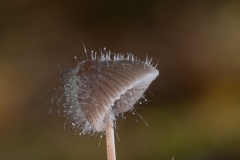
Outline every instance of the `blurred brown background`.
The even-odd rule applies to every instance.
[[[99,139],[91,140],[91,137],[85,136],[82,141],[78,135],[72,136],[74,132],[67,127],[63,130],[63,117],[53,114],[48,114],[48,110],[53,104],[45,104],[55,92],[52,88],[57,87],[59,82],[51,78],[59,75],[59,68],[50,62],[60,64],[64,61],[71,64],[76,63],[74,56],[81,56],[83,49],[81,41],[87,46],[96,49],[106,47],[113,52],[125,53],[130,52],[144,60],[146,54],[158,61],[159,77],[154,81],[149,89],[154,95],[147,92],[147,98],[152,102],[147,105],[141,105],[146,109],[138,111],[151,127],[147,127],[142,120],[139,125],[129,118],[123,122],[118,121],[119,133],[121,143],[116,142],[117,156],[118,160],[170,160],[175,153],[175,160],[236,160],[240,158],[240,4],[238,0],[219,1],[215,0],[209,1],[173,1],[113,0],[89,1],[71,0],[67,1],[57,0],[0,0],[0,160],[40,160],[44,159],[63,160],[95,159],[102,160],[106,159],[105,138],[102,139],[100,149],[96,150]],[[38,75],[44,72],[48,73],[45,75]]]

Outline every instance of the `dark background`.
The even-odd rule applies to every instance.
[[[113,0],[89,1],[71,0],[67,1],[59,0],[0,0],[0,160],[33,160],[52,159],[60,160],[95,159],[102,160],[106,159],[105,138],[103,138],[99,150],[96,150],[99,140],[98,136],[94,141],[86,135],[80,142],[81,135],[71,136],[75,132],[68,128],[63,129],[63,117],[47,113],[52,104],[47,103],[55,92],[53,88],[58,86],[59,82],[51,78],[59,76],[59,68],[50,62],[60,64],[64,61],[70,64],[76,63],[74,56],[80,56],[83,51],[82,41],[86,46],[97,49],[105,47],[116,53],[125,53],[130,52],[144,60],[147,53],[157,63],[160,75],[152,84],[149,89],[154,95],[153,97],[147,90],[147,98],[152,102],[141,106],[146,109],[138,111],[151,127],[147,127],[141,119],[139,125],[133,121],[140,118],[130,116],[124,122],[118,121],[118,132],[121,142],[116,142],[117,159],[128,160],[170,160],[174,154],[176,160],[236,160],[240,158],[240,4],[238,0],[216,1],[173,1]],[[39,74],[46,71],[45,75]]]

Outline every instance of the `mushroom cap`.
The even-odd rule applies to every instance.
[[[100,132],[104,131],[110,122],[115,121],[117,116],[134,109],[134,105],[138,100],[142,98],[145,91],[154,79],[159,75],[159,71],[151,64],[151,60],[142,61],[138,60],[132,55],[130,54],[126,57],[120,54],[114,55],[112,60],[110,54],[106,53],[99,57],[95,54],[89,59],[79,62],[74,69],[70,69],[63,72],[63,87],[65,92],[63,96],[67,101],[62,104],[68,119],[73,120],[74,127],[80,130],[81,129],[83,133]]]

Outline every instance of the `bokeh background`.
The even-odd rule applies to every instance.
[[[72,136],[74,131],[67,127],[63,128],[63,117],[47,112],[52,105],[49,101],[54,93],[54,89],[60,83],[52,78],[60,75],[60,68],[50,63],[61,64],[65,62],[72,64],[76,63],[75,55],[80,57],[83,51],[82,41],[87,46],[96,49],[105,47],[115,53],[126,53],[131,52],[143,60],[147,54],[157,62],[160,75],[152,84],[146,94],[151,103],[140,106],[146,109],[138,111],[151,127],[149,129],[141,119],[138,125],[134,120],[139,118],[130,116],[124,122],[118,121],[118,134],[122,143],[116,142],[117,158],[123,160],[170,160],[174,154],[176,160],[235,160],[240,159],[240,0],[214,0],[210,1],[204,0],[195,1],[184,0],[180,1],[134,0],[129,1],[125,0],[92,0],[88,1],[74,0],[65,1],[61,0],[0,0],[0,160],[41,160],[45,159],[60,160],[80,160],[95,159],[102,160],[106,159],[105,138],[102,139],[99,150],[96,149],[99,142],[98,136],[94,141],[86,135],[81,141],[79,135]]]

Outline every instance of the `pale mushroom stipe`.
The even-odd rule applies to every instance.
[[[84,47],[85,51],[83,60],[79,61],[75,56],[77,63],[73,68],[67,65],[63,66],[62,72],[59,79],[62,84],[61,86],[57,88],[57,92],[52,99],[53,103],[57,104],[52,109],[65,117],[65,123],[70,123],[72,128],[82,135],[88,134],[92,136],[96,135],[98,133],[102,133],[106,135],[107,145],[107,154],[108,160],[116,160],[114,137],[114,130],[116,127],[116,121],[118,117],[123,118],[125,112],[131,112],[136,113],[136,109],[135,104],[141,104],[141,99],[146,100],[144,93],[151,83],[159,75],[159,71],[156,68],[157,64],[153,64],[151,59],[146,56],[146,61],[139,61],[133,54],[129,53],[125,55],[123,54],[115,54],[108,51],[105,48],[98,53],[93,50],[89,51]]]

